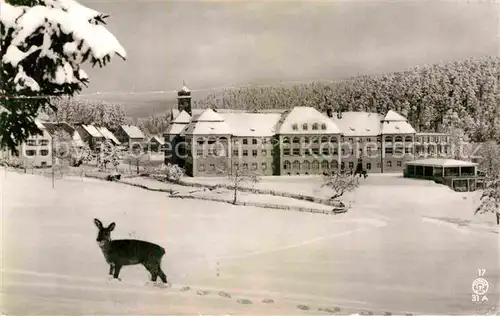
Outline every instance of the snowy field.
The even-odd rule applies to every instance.
[[[413,181],[391,177],[370,176],[355,193],[345,198],[354,202],[349,213],[335,216],[263,209],[203,201],[168,199],[167,194],[149,191],[120,184],[76,177],[57,181],[53,191],[50,178],[2,171],[0,175],[2,216],[2,313],[10,315],[126,314],[243,315],[329,315],[337,307],[341,314],[360,312],[385,313],[471,314],[479,309],[486,310],[498,302],[500,277],[498,229],[494,226],[494,216],[474,216],[472,211],[479,198],[477,193],[456,193],[443,186],[424,181]],[[97,232],[92,220],[96,216],[105,224],[116,222],[113,238],[139,238],[158,243],[167,249],[162,266],[173,286],[167,290],[144,285],[148,277],[143,267],[125,267],[121,273],[122,282],[112,282],[107,279],[108,268],[95,240]],[[471,302],[472,282],[477,276],[477,269],[487,269],[484,277],[489,283],[488,301],[480,305]],[[316,191],[313,177],[294,180],[296,191]],[[279,180],[279,189],[284,190]],[[267,299],[274,303],[261,302]]]

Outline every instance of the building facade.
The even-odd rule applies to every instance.
[[[383,115],[377,113],[355,112],[322,113],[312,107],[299,106],[288,110],[270,110],[257,113],[216,109],[192,109],[189,89],[185,85],[178,93],[178,109],[172,109],[172,123],[164,136],[167,148],[165,161],[183,166],[187,174],[193,176],[219,176],[238,166],[249,172],[259,175],[301,175],[328,174],[341,171],[352,172],[364,170],[368,173],[399,173],[403,171],[406,162],[414,160],[423,151],[434,154],[451,155],[449,136],[445,134],[429,133],[417,133],[404,117],[392,110]]]

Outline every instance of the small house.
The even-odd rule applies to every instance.
[[[136,126],[132,125],[120,125],[115,133],[117,140],[125,146],[131,149],[135,144],[135,146],[139,145],[143,147],[147,144],[147,139],[143,132]]]

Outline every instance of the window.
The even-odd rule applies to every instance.
[[[321,139],[321,143],[328,143],[329,141],[327,137],[322,137]]]
[[[248,170],[248,164],[247,163],[244,163],[242,164],[243,170]]]
[[[285,161],[283,167],[284,170],[289,170],[291,166],[291,163],[289,161]]]
[[[30,139],[28,140],[27,141],[27,146],[36,146],[36,140]]]
[[[26,156],[35,156],[36,154],[36,150],[26,150]]]
[[[309,144],[310,140],[309,137],[304,137],[304,144]]]
[[[353,142],[353,138],[348,138],[348,141],[352,143]]]
[[[47,146],[49,144],[49,140],[45,139],[41,139],[40,141],[39,139],[39,144],[42,146]]]
[[[402,136],[396,136],[395,138],[395,142],[403,142],[403,140]]]
[[[302,125],[302,129],[305,131],[309,130],[308,129],[308,125],[309,124],[305,123]]]
[[[239,157],[239,150],[237,149],[235,150],[233,150],[233,156],[237,157],[238,155]]]
[[[257,169],[257,163],[252,163],[251,171],[252,169],[252,171],[256,171]]]
[[[303,152],[304,155],[309,156],[313,153],[312,152],[311,148],[307,148],[309,149],[304,149]]]
[[[331,169],[338,169],[338,161],[334,160],[332,161],[331,162]]]
[[[44,167],[48,166],[47,165],[47,162],[43,161],[42,163],[41,161],[41,166]]]
[[[322,149],[322,154],[324,155],[328,155],[326,156],[330,155],[330,149],[329,147],[325,147],[323,148]]]
[[[411,136],[406,136],[405,138],[405,142],[409,142],[409,143],[413,142],[413,140]]]
[[[312,165],[312,169],[316,170],[319,169],[319,162],[315,160],[316,161],[313,161]]]
[[[337,136],[336,138],[335,136],[331,138],[331,142],[333,143],[337,143]]]
[[[323,160],[321,164],[321,168],[324,169],[329,169],[329,162],[325,160]]]
[[[198,167],[198,169],[200,172],[204,172],[205,171],[205,167],[204,164],[200,164]]]
[[[338,155],[338,148],[336,147],[334,148],[333,149],[333,155]]]
[[[257,156],[258,151],[256,150],[252,150],[252,156],[255,157]]]
[[[314,155],[319,155],[320,153],[320,149],[318,148],[314,148],[313,147],[312,152]]]
[[[292,130],[298,130],[298,124],[294,123],[293,125],[292,123]]]
[[[316,123],[315,122],[312,126],[312,130],[318,130],[318,124]]]
[[[292,139],[292,143],[297,144],[301,143],[300,142],[300,138],[299,137],[295,137]]]
[[[40,154],[43,156],[47,156],[49,152],[48,150],[44,149],[42,150],[40,150]]]
[[[326,130],[327,127],[325,123],[323,123],[322,122],[321,127],[322,130]]]
[[[391,136],[386,136],[384,140],[386,142],[392,143],[393,140]]]
[[[243,150],[243,156],[248,156],[248,150],[244,149],[246,150]]]
[[[242,142],[244,145],[248,144],[248,141],[245,137],[242,141]]]
[[[283,140],[283,144],[290,144],[290,139],[288,137],[284,137]]]
[[[354,164],[351,160],[351,162],[349,162],[349,169],[353,169],[354,168]]]
[[[299,170],[300,168],[300,162],[296,160],[296,161],[293,162],[293,169]]]
[[[385,153],[388,154],[393,154],[393,148],[389,148],[391,147],[387,148],[386,146],[385,151]]]
[[[236,145],[240,144],[239,143],[239,140],[238,139],[234,139],[233,143]]]
[[[267,163],[262,163],[261,165],[261,169],[264,171],[267,170]]]
[[[371,170],[371,163],[367,163],[366,165],[366,169],[369,170]]]
[[[287,156],[290,155],[290,149],[286,148],[284,149],[283,150],[283,155]]]
[[[261,155],[264,157],[268,156],[267,155],[267,149],[266,151],[265,149],[261,151]]]
[[[304,170],[308,170],[310,169],[310,165],[309,161],[304,161],[302,164],[302,166]]]
[[[387,167],[392,167],[392,162],[391,161],[387,161]]]
[[[344,170],[345,168],[345,163],[343,162],[341,162],[341,170]]]
[[[317,137],[312,137],[312,143],[315,144],[319,143],[319,138]]]
[[[401,167],[402,165],[402,161],[397,161],[397,167]]]
[[[197,152],[196,153],[198,157],[202,157],[204,153],[203,152],[203,148],[197,148]]]
[[[376,164],[377,168],[381,168],[381,164],[379,162]]]
[[[300,148],[293,148],[293,156],[300,156]]]
[[[267,138],[263,138],[261,139],[262,143],[263,144],[267,144]]]
[[[210,164],[209,167],[210,172],[211,171],[215,171],[215,164]]]
[[[367,142],[371,142],[371,138],[367,138]]]
[[[405,153],[410,154],[413,152],[411,147],[407,147],[406,149],[405,147]]]

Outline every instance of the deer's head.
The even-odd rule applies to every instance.
[[[101,247],[105,245],[107,243],[111,241],[111,232],[115,227],[115,222],[111,223],[107,228],[103,227],[102,223],[99,219],[94,219],[94,222],[98,229],[99,229],[98,234],[96,240]]]

